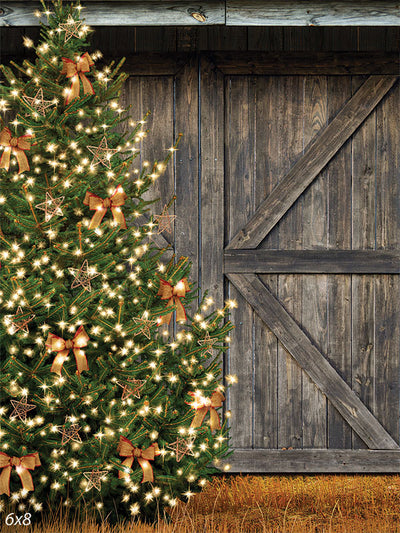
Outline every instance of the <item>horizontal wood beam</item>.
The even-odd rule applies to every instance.
[[[395,52],[277,52],[226,52],[214,52],[211,57],[214,64],[226,75],[366,75],[370,74],[395,75],[399,74],[399,54]]]
[[[235,449],[232,456],[222,462],[223,465],[227,464],[231,465],[230,472],[235,473],[287,473],[291,474],[300,473],[400,473],[400,450],[354,450],[320,449],[269,450],[263,449]]]
[[[225,24],[225,0],[208,0],[204,2],[181,0],[170,1],[166,0],[132,0],[130,1],[84,1],[80,3],[85,7],[82,11],[82,16],[88,25],[95,26],[162,26],[221,25]],[[39,26],[39,20],[45,23],[46,17],[39,19],[33,15],[36,9],[43,10],[39,2],[6,0],[0,3],[0,26]]]
[[[370,449],[399,449],[398,445],[376,418],[361,401],[356,394],[339,375],[337,372],[285,309],[255,274],[227,274],[229,279],[285,348],[316,385]]]
[[[229,250],[224,253],[224,273],[249,273],[272,274],[291,273],[302,274],[400,274],[400,252],[396,251],[354,250]]]
[[[400,12],[398,0],[387,1],[365,0],[324,1],[308,0],[267,0],[226,0],[226,25],[271,26],[395,26],[400,25]]]
[[[201,25],[258,26],[400,26],[400,12],[397,0],[382,0],[378,2],[371,0],[352,0],[319,2],[308,0],[297,1],[293,0],[268,1],[262,0],[205,0],[201,2],[184,0],[125,0],[121,1],[111,0],[85,0],[81,3],[85,8],[84,15],[88,24],[92,25],[113,26],[127,25],[132,26]],[[33,14],[34,9],[41,9],[40,3],[36,1],[5,0],[0,7],[0,26],[37,26],[39,21]]]
[[[256,248],[300,196],[373,110],[397,81],[397,76],[370,76],[333,119],[311,143],[303,154],[264,201],[260,205],[245,227],[236,234],[228,245],[226,249],[245,248]]]

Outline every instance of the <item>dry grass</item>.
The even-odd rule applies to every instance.
[[[160,523],[153,527],[131,522],[120,526],[98,526],[93,523],[68,523],[64,520],[59,523],[35,525],[31,528],[1,526],[0,533],[112,533],[329,533],[400,533],[400,476],[394,476],[243,476],[216,478],[204,492],[195,496],[188,505],[181,504],[173,511],[171,524]]]

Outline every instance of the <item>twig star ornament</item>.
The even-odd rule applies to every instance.
[[[49,221],[55,216],[62,216],[63,212],[60,206],[64,200],[64,196],[56,198],[53,198],[50,193],[46,192],[46,201],[35,206],[36,209],[43,210],[45,213],[45,222]]]
[[[64,43],[68,42],[72,37],[80,38],[85,33],[81,30],[82,22],[78,20],[74,20],[70,14],[66,23],[59,24],[59,28],[65,32],[65,38]]]
[[[44,100],[43,91],[41,87],[32,98],[26,95],[22,96],[22,100],[23,100],[29,105],[35,109],[39,113],[44,117],[48,108],[56,105],[54,101]]]
[[[100,163],[110,169],[111,169],[111,164],[110,160],[113,155],[119,150],[113,149],[108,148],[107,138],[104,136],[98,146],[87,146],[87,148],[94,156],[90,164],[95,166]]]
[[[173,450],[175,452],[176,462],[180,462],[185,455],[189,455],[194,456],[194,453],[192,449],[195,438],[194,436],[187,438],[179,438],[175,441],[166,446],[169,449]]]
[[[71,441],[79,443],[83,442],[79,434],[79,430],[82,428],[77,424],[74,423],[69,425],[65,424],[56,430],[62,434],[61,446],[62,444],[62,446]]]
[[[11,315],[9,322],[10,326],[9,331],[12,335],[13,334],[21,330],[29,334],[28,323],[32,321],[35,316],[34,314],[28,316],[24,318],[23,317],[26,313],[22,310],[21,306],[19,306],[15,315]]]
[[[137,334],[142,334],[148,339],[152,338],[151,337],[150,328],[154,325],[158,324],[158,320],[150,319],[148,319],[148,313],[146,310],[141,317],[137,317],[133,318],[133,321],[140,326],[140,330]]]
[[[199,340],[197,341],[198,345],[202,346],[205,350],[202,354],[202,356],[206,356],[208,354],[213,355],[213,345],[219,340],[216,338],[211,338],[208,331],[207,332],[204,338],[205,339]]]
[[[139,380],[131,378],[128,378],[126,383],[119,381],[115,382],[123,389],[121,400],[125,400],[131,396],[140,399],[140,395],[141,391],[145,384],[145,380]]]
[[[25,397],[20,401],[14,400],[10,400],[11,403],[14,408],[13,412],[10,414],[10,418],[18,418],[23,421],[26,422],[27,418],[27,413],[32,410],[37,408],[36,407],[36,406],[32,404],[28,404],[27,402],[27,398]]]
[[[157,234],[160,234],[165,231],[170,234],[171,234],[173,230],[172,225],[172,221],[176,219],[176,215],[170,215],[168,212],[168,206],[166,205],[165,204],[163,210],[161,214],[154,217],[155,219],[158,223],[158,227]]]
[[[71,288],[75,288],[81,286],[82,286],[85,291],[91,292],[92,288],[91,285],[91,281],[95,278],[101,274],[96,273],[94,269],[88,266],[88,262],[89,261],[85,260],[79,269],[69,268],[69,272],[73,275],[75,279],[71,285]]]
[[[98,490],[99,491],[101,491],[101,481],[105,478],[108,473],[107,471],[101,471],[97,468],[95,469],[94,469],[90,472],[83,472],[84,477],[88,480],[88,485],[87,483],[86,491],[90,490],[92,487]]]

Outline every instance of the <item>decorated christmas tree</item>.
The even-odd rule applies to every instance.
[[[228,427],[221,419],[226,387],[234,378],[221,379],[221,355],[226,349],[232,324],[226,319],[231,302],[217,310],[206,294],[197,306],[198,292],[190,280],[190,264],[186,257],[163,260],[164,249],[156,248],[153,235],[171,229],[173,204],[158,207],[161,214],[140,225],[134,222],[150,208],[143,195],[161,175],[177,147],[178,140],[161,163],[137,165],[138,146],[146,135],[145,119],[134,125],[129,110],[120,108],[119,97],[126,75],[120,72],[121,64],[100,65],[101,53],[89,50],[89,29],[80,18],[80,6],[55,1],[50,9],[43,5],[47,23],[42,25],[41,42],[37,46],[27,37],[24,44],[35,49],[36,60],[1,67],[5,82],[0,87],[1,122],[0,197],[0,335],[1,359],[0,438],[0,493],[4,512],[40,512],[60,504],[87,512],[94,511],[99,518],[135,515],[156,518],[160,511],[200,490],[217,469],[214,464],[228,453]]]

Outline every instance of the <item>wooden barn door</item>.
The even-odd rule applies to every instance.
[[[386,56],[368,54],[283,55],[230,53],[138,55],[129,58],[132,75],[127,84],[124,101],[132,105],[132,117],[139,120],[149,108],[153,111],[147,122],[150,132],[144,143],[142,159],[161,160],[181,130],[184,134],[174,161],[154,187],[161,201],[150,208],[156,213],[176,193],[174,233],[156,237],[162,246],[168,241],[176,255],[188,255],[193,264],[192,277],[220,306],[225,298],[236,298],[239,307],[231,313],[235,328],[225,363],[225,373],[237,374],[240,383],[230,390],[225,406],[231,410],[232,470],[240,472],[400,472],[399,429],[400,288],[399,284],[400,198],[400,89],[397,80],[398,66],[388,65]]]
[[[230,296],[239,301],[232,320],[236,325],[228,361],[229,372],[238,374],[239,386],[230,392],[229,407],[232,412],[232,431],[234,447],[233,470],[247,472],[309,472],[400,471],[399,437],[400,273],[400,236],[400,92],[396,76],[308,75],[306,63],[301,74],[268,74],[269,65],[247,63],[248,70],[256,69],[259,75],[246,75],[246,62],[232,63],[220,58],[220,67],[225,71],[225,185],[226,211],[224,267]]]

